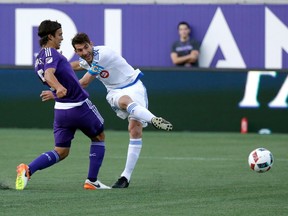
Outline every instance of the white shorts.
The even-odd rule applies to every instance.
[[[134,85],[121,89],[114,89],[109,91],[106,97],[106,99],[112,108],[116,113],[119,118],[126,119],[128,116],[128,120],[130,119],[134,119],[139,121],[146,127],[147,123],[140,119],[134,116],[129,114],[126,110],[120,109],[118,102],[120,97],[127,95],[135,102],[140,105],[146,108],[148,108],[148,101],[147,92],[145,87],[141,81],[142,80],[138,80]]]

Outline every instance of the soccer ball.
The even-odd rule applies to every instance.
[[[251,169],[257,172],[262,173],[270,170],[273,164],[274,160],[274,158],[271,152],[268,150],[264,148],[257,148],[250,153],[248,158],[248,162]]]

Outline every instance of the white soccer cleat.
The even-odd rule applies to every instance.
[[[17,170],[16,184],[15,186],[16,190],[23,190],[26,186],[30,177],[29,173],[29,169],[28,165],[22,163],[18,167],[17,165],[17,169],[16,172]]]
[[[105,185],[98,180],[94,182],[92,182],[88,179],[87,178],[84,185],[84,189],[90,190],[107,189],[111,189],[111,187]]]
[[[171,131],[173,129],[173,125],[169,122],[161,117],[153,117],[151,121],[152,124],[155,128],[164,130],[169,131]]]

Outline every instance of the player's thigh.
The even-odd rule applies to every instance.
[[[70,148],[72,139],[74,138],[74,135],[76,131],[76,128],[72,126],[74,124],[72,119],[68,117],[70,116],[70,110],[55,110],[54,113],[54,127],[53,125],[54,133],[54,137],[55,145],[56,147],[65,148]]]
[[[136,84],[132,86],[127,88],[126,91],[127,95],[135,102],[144,107],[148,108],[148,98],[146,89],[142,82],[139,80]]]
[[[81,115],[79,115],[77,121],[76,119],[77,125],[77,127],[87,136],[93,140],[97,139],[98,136],[100,138],[105,136],[100,135],[104,130],[104,120],[96,107],[91,101],[87,101],[80,109],[81,109]]]
[[[120,108],[119,103],[120,98],[125,96],[129,96],[130,97],[132,101],[136,102],[140,105],[146,107],[148,107],[148,99],[146,89],[140,80],[135,84],[133,85],[123,89],[119,89],[111,90],[108,94],[106,98],[111,107],[115,109]]]

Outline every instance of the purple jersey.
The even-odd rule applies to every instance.
[[[49,86],[52,91],[55,97],[55,101],[65,103],[75,103],[83,101],[89,96],[88,94],[81,86],[76,75],[67,59],[54,48],[45,48],[40,50],[35,62],[35,70],[37,74],[41,80],[45,85]],[[57,79],[67,90],[67,95],[62,98],[56,98],[56,91],[50,87],[45,80],[44,76],[45,72],[48,68],[52,68],[56,69],[54,74]]]

